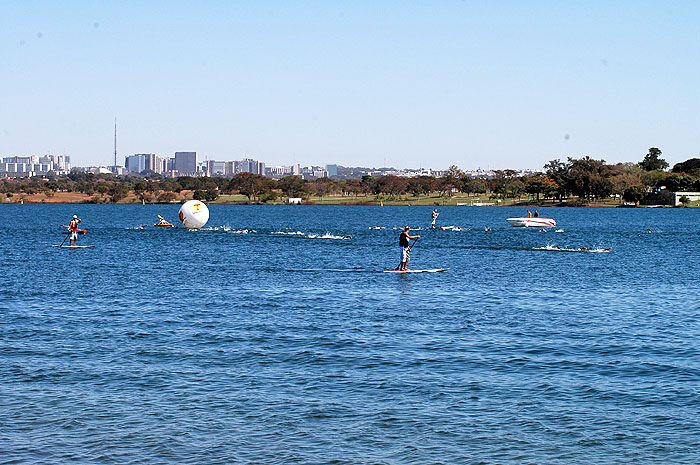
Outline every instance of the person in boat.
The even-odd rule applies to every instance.
[[[535,218],[539,217],[539,214],[537,210],[535,210],[534,215],[534,217],[537,217]]]
[[[527,218],[531,218],[532,216],[532,214],[530,210],[527,210]]]
[[[439,214],[437,210],[438,209],[434,209],[432,213],[432,219],[431,228],[434,229],[435,229],[436,220]]]
[[[159,220],[159,224],[169,224],[162,216],[158,215]]]
[[[73,217],[69,223],[68,228],[70,236],[69,239],[69,246],[73,246],[77,245],[78,227],[82,219],[78,219],[77,215],[73,215]]]
[[[409,226],[406,226],[400,235],[399,242],[401,257],[400,265],[396,270],[403,271],[407,270],[407,264],[410,259],[409,242],[410,240],[420,238],[420,235],[412,236],[410,234],[410,230]]]

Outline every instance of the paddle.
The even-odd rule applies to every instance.
[[[80,235],[82,235],[86,233],[87,232],[86,229],[82,228],[84,229],[78,229],[77,232]],[[62,234],[69,234],[72,232],[69,230],[69,226],[62,224],[60,225],[68,229],[67,230],[67,231]]]
[[[70,231],[68,235],[67,234],[63,241],[60,245],[59,247],[62,247],[65,242],[70,236]],[[64,225],[63,225],[61,226],[66,226]]]

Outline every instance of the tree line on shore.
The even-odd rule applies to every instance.
[[[109,174],[92,174],[75,171],[66,176],[48,176],[23,179],[4,179],[0,181],[0,193],[6,196],[43,194],[50,199],[57,192],[75,192],[87,195],[95,203],[123,201],[131,192],[138,201],[167,203],[178,200],[182,191],[191,191],[195,199],[212,201],[223,195],[243,194],[251,202],[265,203],[288,197],[307,199],[312,196],[321,198],[333,195],[362,196],[375,195],[388,200],[439,194],[448,197],[457,192],[469,195],[488,195],[495,199],[528,199],[557,201],[574,200],[583,204],[612,197],[632,203],[648,202],[663,204],[670,204],[673,191],[700,191],[700,158],[692,158],[674,165],[670,171],[658,148],[650,148],[643,160],[638,163],[607,164],[604,160],[596,160],[587,156],[579,159],[553,160],[547,163],[540,172],[519,177],[514,170],[497,170],[492,178],[472,178],[453,164],[441,177],[423,176],[408,178],[391,175],[374,177],[367,174],[360,179],[335,180],[328,178],[304,180],[297,176],[288,176],[277,180],[250,173],[239,173],[230,178],[216,177],[194,177],[164,178],[152,173],[146,176],[116,176]]]

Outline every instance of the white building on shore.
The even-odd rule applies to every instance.
[[[41,156],[34,155],[26,157],[15,156],[9,157],[4,157],[0,163],[0,176],[5,177],[27,177],[47,175],[52,173],[56,175],[64,175],[69,173],[71,168],[70,160],[70,156],[62,155],[49,155]]]

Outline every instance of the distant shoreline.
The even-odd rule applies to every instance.
[[[621,202],[619,198],[594,201],[586,201],[579,198],[571,198],[564,201],[555,200],[515,199],[496,199],[487,194],[477,196],[461,195],[457,194],[451,197],[442,195],[424,195],[419,197],[407,196],[359,195],[333,195],[321,197],[313,196],[302,199],[298,204],[289,204],[286,196],[279,196],[273,200],[261,201],[238,194],[236,195],[221,195],[212,201],[203,201],[209,205],[288,205],[292,206],[309,205],[388,206],[421,206],[440,207],[465,206],[484,207],[491,206],[498,207],[547,208],[551,207],[628,208],[649,208],[672,207],[668,205],[637,205]],[[173,194],[174,198],[169,202],[149,201],[138,197],[132,190],[116,203],[107,195],[91,194],[76,192],[57,192],[48,196],[43,193],[35,193],[31,194],[19,193],[0,194],[0,204],[67,204],[76,205],[99,204],[122,205],[126,204],[167,205],[178,205],[193,198],[194,191],[185,190]]]
[[[385,207],[400,206],[433,207],[441,208],[452,207],[494,207],[498,208],[507,207],[530,208],[620,208],[684,208],[667,205],[641,205],[585,204],[578,203],[574,204],[560,203],[547,204],[539,203],[508,203],[485,205],[456,205],[452,203],[436,204],[427,204],[411,202],[399,202],[395,201],[383,202],[331,202],[327,201],[321,202],[308,201],[300,204],[291,204],[280,202],[271,203],[251,202],[222,202],[218,201],[208,202],[204,201],[208,205],[222,205],[277,206],[299,207],[310,206],[352,206]],[[98,203],[87,201],[37,201],[28,200],[24,201],[0,202],[0,205],[101,205],[149,205],[170,206],[181,205],[185,201],[168,203],[148,202],[144,203],[138,202]]]

